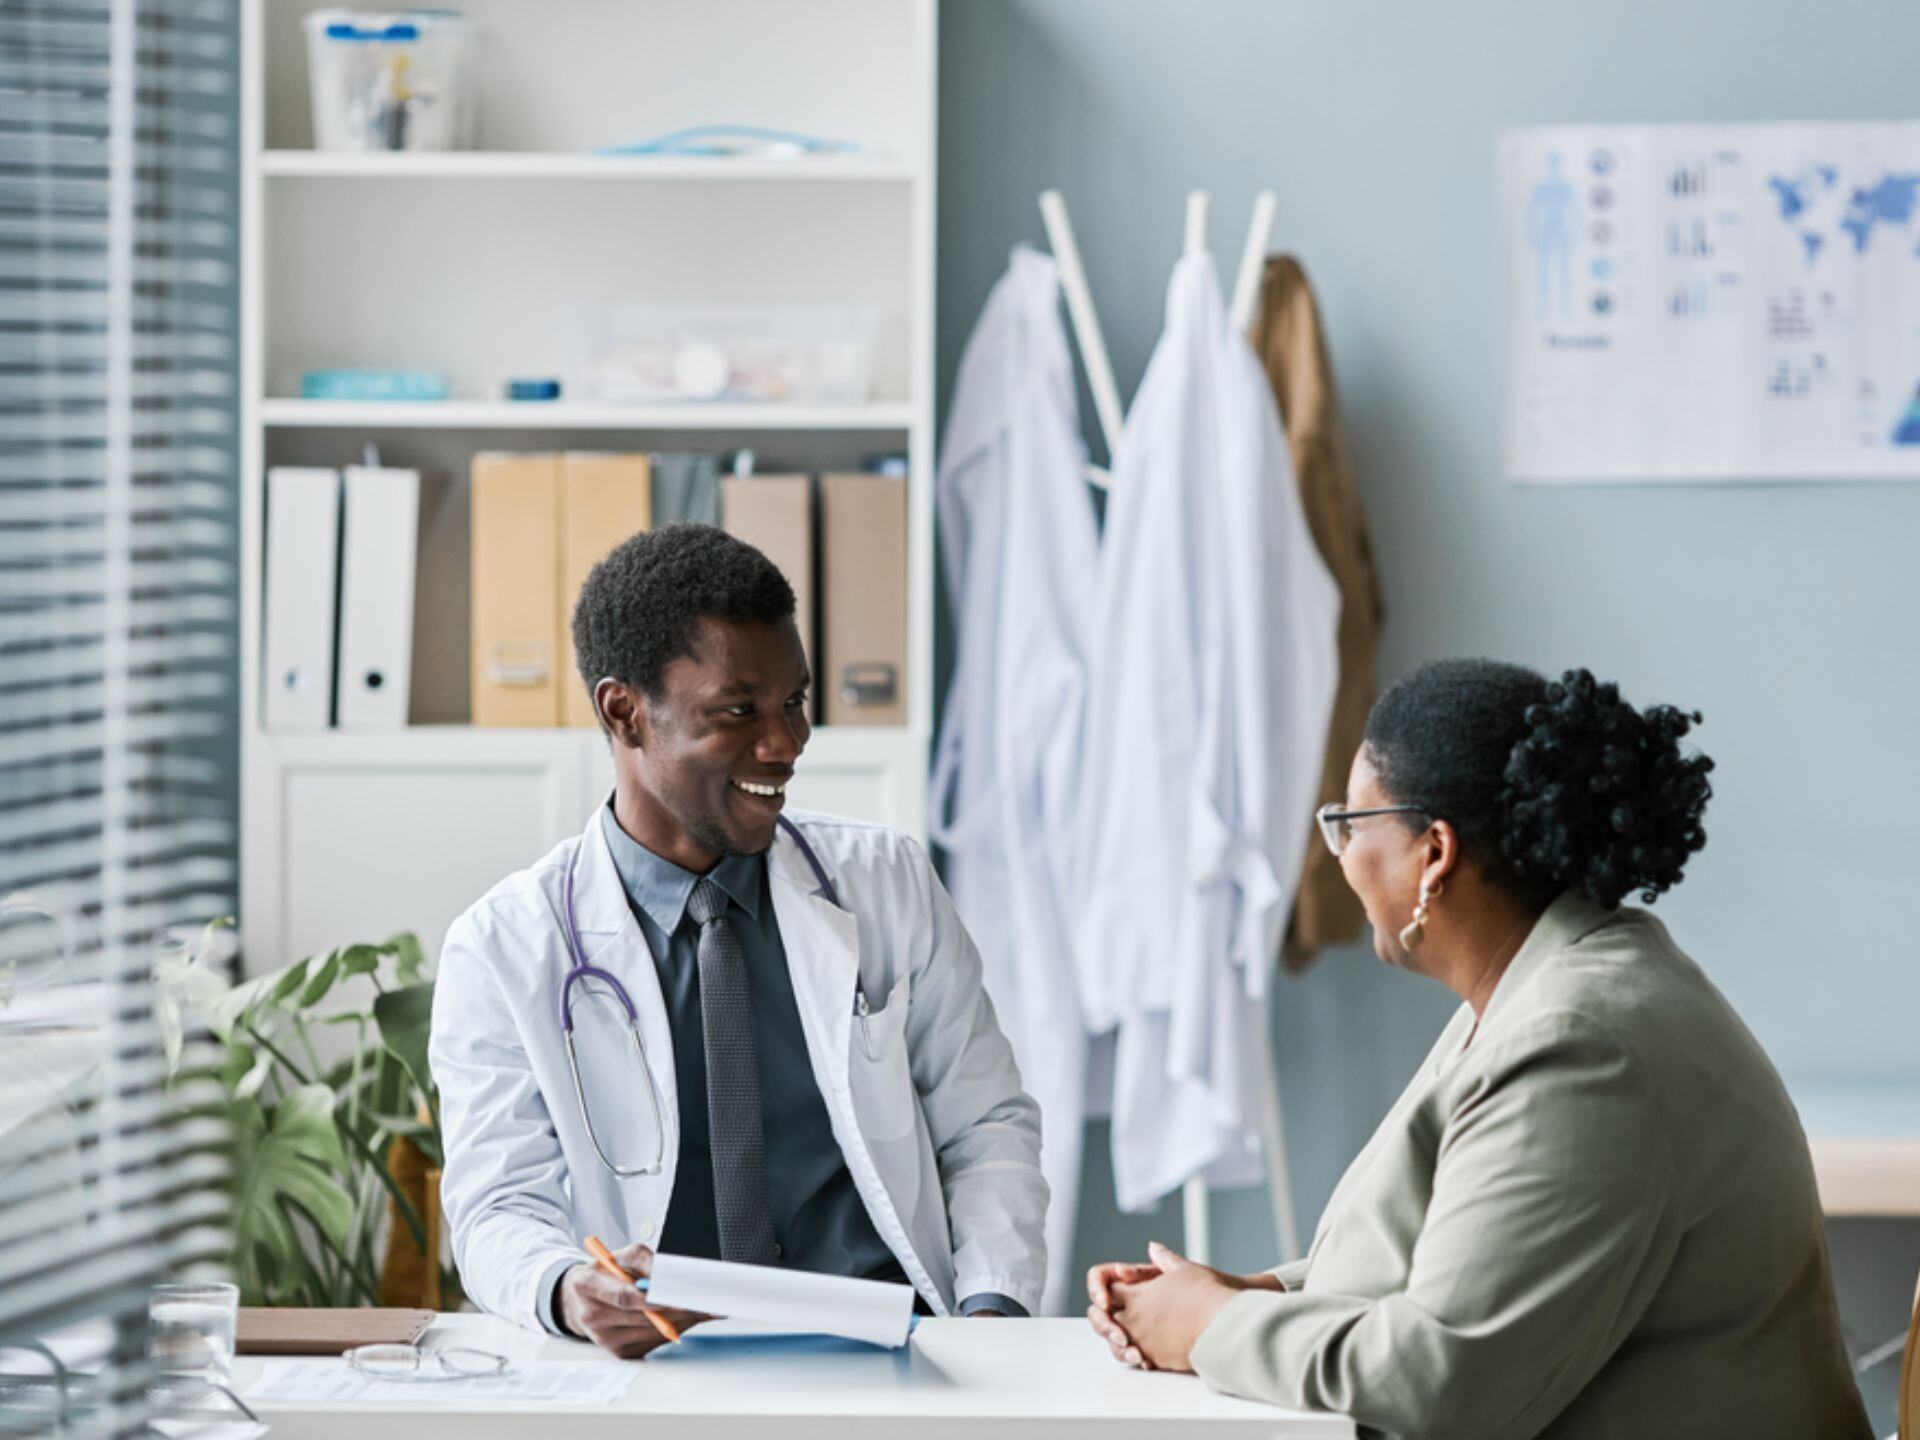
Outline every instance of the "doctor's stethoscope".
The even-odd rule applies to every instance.
[[[600,1161],[615,1176],[623,1179],[657,1175],[664,1166],[664,1118],[659,1088],[650,1067],[636,1008],[622,983],[608,971],[586,963],[579,935],[574,901],[575,875],[584,840],[570,861],[564,882],[564,916],[571,968],[562,981],[560,1013],[572,1081],[584,1128]],[[615,1162],[602,1147],[591,1118],[576,1053],[572,999],[576,982],[598,981],[610,991],[624,1011],[641,1072],[645,1075],[654,1122],[655,1154],[651,1164],[639,1167],[623,1166]],[[777,821],[797,845],[816,878],[824,898],[839,908],[838,892],[813,849],[795,824],[782,814]],[[870,1058],[872,1054],[871,1035],[867,1028],[869,1008],[864,989],[856,980],[855,1007]]]

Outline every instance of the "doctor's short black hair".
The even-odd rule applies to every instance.
[[[780,571],[761,551],[718,528],[700,524],[675,524],[631,536],[594,567],[584,584],[572,617],[572,633],[580,675],[590,694],[602,678],[613,678],[657,699],[666,668],[673,660],[694,655],[700,620],[775,624],[796,614],[795,592]]]
[[[1635,891],[1647,903],[1680,881],[1685,863],[1707,840],[1701,820],[1711,793],[1711,758],[1682,752],[1680,741],[1702,717],[1665,704],[1638,709],[1586,669],[1567,670],[1556,682],[1522,666],[1482,659],[1450,659],[1424,665],[1387,690],[1372,710],[1365,729],[1365,750],[1393,802],[1421,807],[1426,818],[1452,823],[1464,853],[1490,879],[1528,903],[1543,906],[1567,888],[1578,888],[1610,910]]]

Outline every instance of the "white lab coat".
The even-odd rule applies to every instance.
[[[591,1233],[612,1244],[658,1242],[672,1191],[678,1148],[678,1107],[671,1035],[651,953],[630,908],[596,811],[582,834],[495,887],[449,929],[436,982],[430,1052],[447,1144],[441,1197],[465,1289],[486,1310],[539,1329],[542,1282],[559,1259],[580,1259],[580,1242]],[[828,902],[795,842],[782,830],[769,854],[770,890],[816,1079],[848,1169],[878,1233],[936,1314],[952,1313],[958,1298],[994,1291],[1036,1311],[1043,1281],[1046,1188],[1038,1167],[1039,1120],[980,982],[979,957],[920,845],[884,827],[829,816],[794,813],[846,908]],[[664,1165],[659,1175],[620,1179],[600,1163],[581,1121],[558,1016],[561,980],[571,965],[562,916],[565,873],[582,846],[574,887],[584,958],[617,976],[633,1000],[664,1113]],[[599,1107],[595,1122],[621,1164],[653,1159],[652,1137],[612,1146]],[[637,1074],[624,1112],[651,1132],[650,1108]],[[857,987],[872,1008],[864,1033],[854,1020]]]
[[[957,661],[945,704],[932,780],[933,836],[947,851],[946,875],[956,904],[981,949],[986,983],[1043,1119],[1042,1167],[1051,1191],[1047,1309],[1056,1312],[1066,1303],[1081,1160],[1086,1040],[1073,965],[1068,868],[1092,598],[1089,588],[1099,546],[1076,410],[1074,373],[1061,318],[1058,274],[1053,258],[1021,247],[991,294],[960,362],[936,489],[945,572],[958,638]]]
[[[1143,1209],[1197,1173],[1222,1186],[1260,1180],[1262,1116],[1273,1101],[1265,1024],[1268,987],[1307,842],[1337,674],[1338,592],[1308,532],[1270,384],[1245,339],[1230,326],[1210,256],[1195,253],[1179,261],[1169,287],[1165,328],[1129,414],[1113,470],[1099,572],[1076,849],[1077,961],[1089,1023],[1096,1032],[1115,1027],[1112,1146],[1117,1198],[1126,1210]]]

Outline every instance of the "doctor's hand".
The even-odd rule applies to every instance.
[[[623,1359],[639,1359],[666,1342],[666,1336],[656,1327],[647,1312],[645,1296],[633,1285],[623,1283],[584,1261],[565,1272],[559,1287],[559,1318],[568,1331]],[[635,1244],[613,1250],[614,1259],[638,1279],[650,1276],[653,1253],[647,1246]],[[712,1317],[692,1312],[668,1309],[660,1312],[681,1332]]]
[[[1191,1371],[1190,1354],[1201,1333],[1234,1293],[1250,1289],[1281,1290],[1278,1280],[1268,1274],[1238,1276],[1196,1264],[1155,1242],[1149,1248],[1149,1266],[1106,1265],[1089,1272],[1089,1322],[1108,1342],[1117,1360],[1139,1368]]]

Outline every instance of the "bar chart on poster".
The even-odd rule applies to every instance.
[[[1516,481],[1920,479],[1920,123],[1826,124],[1557,126],[1514,132],[1501,143],[1501,179],[1508,345],[1507,474]]]

